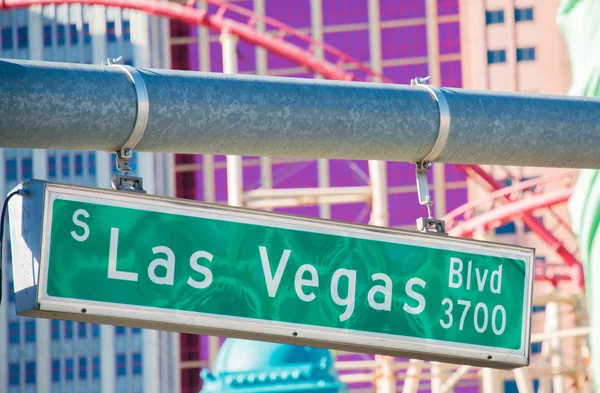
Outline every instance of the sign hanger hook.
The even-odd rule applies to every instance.
[[[445,228],[445,221],[433,218],[431,211],[433,204],[429,191],[427,175],[427,171],[432,167],[432,161],[438,157],[445,147],[449,134],[451,117],[448,103],[442,92],[438,87],[426,84],[432,78],[428,76],[424,78],[416,78],[411,80],[411,86],[423,87],[429,91],[437,102],[440,115],[439,126],[438,132],[435,143],[429,153],[415,163],[416,167],[416,179],[419,202],[422,206],[427,206],[427,217],[421,217],[417,219],[417,228],[419,232],[432,233],[443,235],[447,235]]]

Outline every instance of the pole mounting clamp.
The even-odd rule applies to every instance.
[[[425,84],[432,77],[428,77],[424,78],[416,78],[411,80],[411,86],[418,86],[428,90],[436,101],[439,109],[439,126],[438,131],[434,145],[426,156],[422,158],[419,162],[431,162],[437,159],[446,146],[450,130],[451,117],[449,105],[441,89],[436,86]]]
[[[103,65],[119,68],[126,73],[128,77],[135,89],[137,106],[136,111],[136,117],[133,129],[127,140],[123,145],[116,153],[116,162],[117,170],[124,173],[124,175],[114,175],[112,179],[112,185],[114,189],[145,193],[143,187],[142,178],[127,175],[132,171],[128,161],[133,157],[133,151],[143,136],[147,126],[149,115],[149,100],[147,87],[141,75],[137,69],[130,66],[118,64],[122,57],[114,59],[108,59]]]
[[[431,168],[433,160],[437,159],[445,147],[449,136],[451,116],[448,103],[442,91],[438,87],[426,84],[431,77],[417,78],[411,80],[411,85],[422,87],[428,90],[436,101],[439,109],[439,127],[435,142],[430,151],[420,160],[416,161],[416,179],[419,202],[422,206],[427,206],[428,217],[422,217],[417,219],[417,229],[421,232],[447,235],[445,228],[445,221],[433,218],[431,212],[431,208],[433,204],[429,191],[427,175],[427,171]]]

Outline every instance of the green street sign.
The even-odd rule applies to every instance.
[[[185,332],[239,337],[499,368],[510,368],[528,365],[534,252],[526,248],[294,216],[129,193],[33,181],[20,186],[30,191],[27,196],[13,198],[9,205],[17,311],[21,315],[66,319]]]

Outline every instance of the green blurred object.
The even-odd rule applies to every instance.
[[[595,391],[600,393],[600,313],[598,309],[598,304],[594,302],[594,293],[598,296],[599,291],[595,291],[595,286],[600,285],[600,269],[597,262],[600,257],[600,234],[597,230],[600,222],[600,178],[598,170],[587,169],[582,170],[569,203],[569,210],[572,222],[572,227],[579,240],[581,259],[584,266],[591,332],[590,342],[592,357],[592,364],[591,368],[595,384]],[[594,0],[561,0],[558,11],[558,22],[568,46],[572,70],[572,84],[568,94],[573,95],[600,97],[600,1]],[[596,265],[592,266],[592,260]]]

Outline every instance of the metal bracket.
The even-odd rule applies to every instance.
[[[431,209],[433,202],[429,193],[427,174],[427,172],[431,167],[431,162],[426,161],[416,163],[416,179],[419,202],[422,206],[426,206],[428,214],[427,218],[421,217],[417,219],[417,228],[420,232],[440,234],[443,235],[447,235],[445,228],[445,222],[442,220],[432,218]]]
[[[136,68],[129,66],[118,64],[122,57],[114,59],[108,59],[103,65],[121,68],[127,74],[135,89],[137,101],[137,107],[136,118],[133,129],[128,139],[116,154],[116,164],[117,170],[124,173],[124,175],[113,175],[112,180],[112,187],[116,190],[131,191],[145,193],[142,182],[142,178],[127,175],[132,171],[128,161],[133,157],[133,150],[142,138],[146,129],[149,116],[149,101],[147,88],[141,75]]]
[[[426,83],[431,77],[417,78],[411,80],[411,85],[425,88],[429,91],[437,102],[440,116],[438,132],[435,143],[429,153],[419,161],[421,162],[430,161],[437,159],[446,146],[450,130],[451,116],[448,103],[442,91],[438,87],[426,84]]]
[[[141,177],[137,177],[125,175],[113,175],[111,181],[112,188],[116,190],[122,191],[126,191],[142,193],[147,193],[143,188],[143,180]]]
[[[448,104],[441,90],[434,86],[425,84],[432,77],[416,78],[411,80],[411,86],[421,86],[427,89],[433,96],[438,104],[440,119],[438,132],[435,143],[429,153],[416,163],[416,179],[419,202],[422,205],[427,207],[428,214],[427,218],[423,217],[417,219],[417,229],[421,232],[447,235],[445,228],[445,221],[432,218],[431,209],[433,202],[429,193],[427,172],[432,166],[432,161],[438,157],[445,147],[449,134],[451,117]]]

